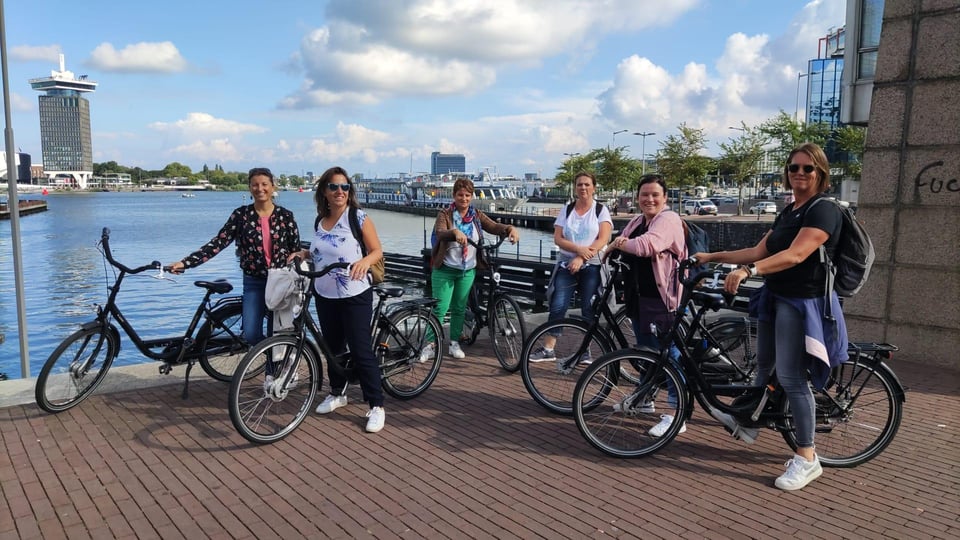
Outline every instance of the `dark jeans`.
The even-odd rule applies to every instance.
[[[371,288],[364,292],[350,298],[334,299],[315,296],[318,320],[323,336],[334,355],[343,354],[349,348],[365,401],[372,407],[382,407],[384,401],[379,364],[372,349],[371,327],[373,292]],[[341,395],[345,393],[348,381],[330,365],[336,359],[328,359],[328,374],[332,395]]]

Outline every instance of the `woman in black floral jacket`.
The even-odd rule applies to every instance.
[[[239,252],[240,266],[243,273],[243,332],[245,340],[252,346],[264,338],[262,322],[266,315],[265,292],[268,268],[283,268],[290,254],[300,250],[300,239],[298,227],[292,212],[274,204],[273,199],[275,188],[274,177],[268,168],[254,168],[249,171],[248,178],[253,204],[236,208],[217,235],[198,250],[181,260],[170,265],[172,271],[178,273],[204,263],[235,241]],[[268,333],[273,322],[268,320]],[[248,321],[260,321],[259,325]]]

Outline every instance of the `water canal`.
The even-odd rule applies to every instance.
[[[249,201],[245,193],[202,192],[193,197],[181,197],[179,193],[53,193],[44,198],[50,208],[45,212],[20,218],[30,369],[30,375],[34,377],[55,346],[82,322],[92,319],[96,304],[105,301],[107,285],[113,283],[112,268],[110,274],[96,246],[102,227],[111,228],[111,246],[116,259],[131,267],[157,260],[165,264],[179,259],[214,236],[234,208]],[[195,280],[226,278],[240,289],[240,272],[231,250],[171,282],[138,275],[125,281],[119,305],[143,338],[181,334],[202,294],[193,284]],[[5,338],[0,346],[0,371],[15,379],[21,376],[17,312],[9,222],[0,222],[0,333]],[[370,210],[387,253],[418,254],[428,241],[433,219],[382,210]],[[281,192],[277,202],[293,211],[302,231],[310,231],[316,214],[311,193]],[[523,254],[548,256],[553,244],[551,234],[524,228],[518,246],[508,248]],[[146,361],[124,336],[118,365]],[[539,205],[556,208],[561,205]]]

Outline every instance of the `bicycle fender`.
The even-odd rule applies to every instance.
[[[116,345],[116,349],[118,357],[121,350],[121,346],[122,342],[120,338],[120,334],[117,328],[113,324],[109,324],[107,328],[107,332],[113,339]],[[102,326],[101,322],[97,320],[93,320],[81,325],[81,329],[84,330],[96,329]]]
[[[902,384],[894,371],[890,368],[882,361],[874,360],[877,364],[877,368],[885,372],[890,378],[893,381],[895,394],[902,404],[905,402],[905,393],[906,389]]]

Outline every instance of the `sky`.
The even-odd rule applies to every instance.
[[[677,134],[680,123],[705,130],[708,155],[718,154],[717,144],[738,135],[730,126],[756,125],[783,110],[792,116],[798,107],[799,74],[818,53],[818,40],[844,24],[846,0],[326,0],[118,2],[114,0],[37,0],[4,2],[11,114],[15,146],[42,163],[37,95],[27,82],[59,69],[59,54],[65,55],[66,69],[98,83],[96,92],[85,94],[90,102],[94,160],[153,170],[177,161],[197,171],[218,165],[231,172],[264,165],[278,174],[318,174],[335,164],[373,179],[429,171],[431,151],[465,154],[467,172],[551,178],[567,155],[607,146],[625,146],[629,157],[653,154],[665,137]]]

